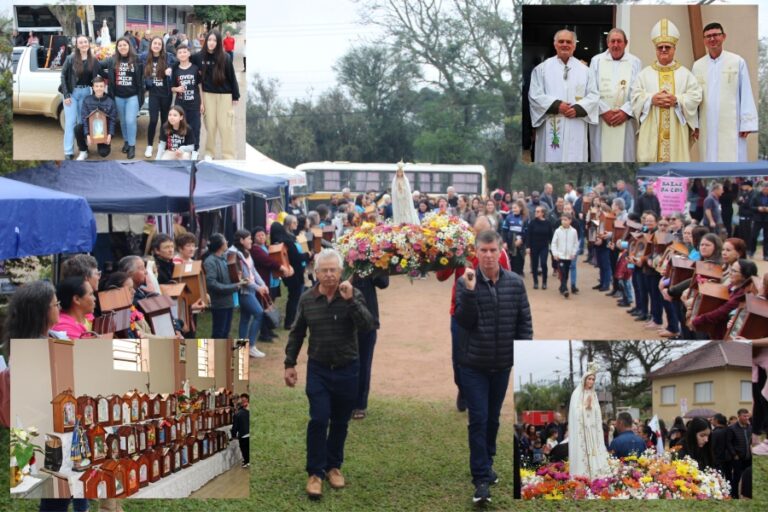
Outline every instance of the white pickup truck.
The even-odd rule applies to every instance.
[[[58,91],[61,73],[60,68],[47,69],[39,65],[40,60],[45,64],[46,52],[42,47],[14,47],[12,53],[13,85],[13,114],[42,115],[58,120],[63,130],[64,120],[62,97]]]
[[[13,113],[24,115],[41,115],[58,120],[63,131],[65,125],[62,97],[58,90],[61,83],[61,66],[49,68],[44,67],[48,58],[47,50],[41,47],[14,47],[12,54],[13,76]],[[148,106],[146,101],[138,113],[139,117],[148,115]]]

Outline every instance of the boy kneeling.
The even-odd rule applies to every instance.
[[[108,119],[105,127],[100,120],[94,121],[94,130],[99,130],[100,134],[106,133],[106,142],[97,143],[98,154],[103,158],[107,157],[111,151],[111,141],[114,134],[117,117],[117,110],[114,100],[105,94],[106,84],[102,77],[97,76],[92,83],[93,94],[83,100],[80,116],[80,123],[76,128],[75,133],[79,150],[78,160],[86,160],[88,156],[88,148],[97,134],[90,134],[90,117],[96,110],[105,114]]]

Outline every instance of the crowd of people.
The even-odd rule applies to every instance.
[[[640,421],[627,412],[618,413],[617,417],[603,422],[599,434],[603,446],[612,457],[623,458],[633,455],[639,456],[646,452],[655,452],[661,448],[674,452],[679,459],[689,456],[698,463],[699,469],[712,468],[717,470],[729,481],[733,498],[747,495],[744,491],[749,485],[751,493],[751,469],[753,449],[755,454],[766,454],[764,447],[759,448],[758,439],[753,434],[751,413],[745,409],[740,409],[728,418],[720,412],[709,418],[695,417],[687,419],[677,416],[669,429],[663,420],[659,420],[659,429],[655,430],[650,425],[651,420]],[[516,426],[516,435],[520,443],[522,464],[526,467],[535,468],[548,463],[569,461],[570,423],[563,420],[562,414],[555,412],[553,421],[547,424],[524,423]]]
[[[768,234],[768,183],[762,182],[757,186],[749,179],[713,181],[707,186],[702,179],[694,179],[688,191],[685,210],[664,214],[652,182],[638,181],[636,194],[630,192],[626,183],[620,179],[612,189],[600,182],[587,191],[569,182],[565,184],[562,194],[556,194],[551,184],[545,184],[542,191],[497,191],[488,197],[458,195],[450,186],[443,197],[435,198],[413,191],[413,202],[421,219],[426,212],[440,211],[459,216],[472,226],[481,217],[502,236],[510,270],[524,277],[527,258],[534,290],[547,290],[549,275],[559,278],[559,292],[565,298],[580,294],[578,270],[582,264],[592,265],[598,269],[599,279],[590,289],[617,298],[617,306],[623,308],[656,336],[687,339],[723,339],[736,310],[748,294],[766,293],[754,259],[761,236]],[[345,190],[330,197],[330,207],[321,211],[330,215],[338,233],[372,216],[385,219],[392,217],[391,194],[372,191],[354,196]],[[713,262],[723,271],[717,278],[698,275],[673,284],[670,277],[672,267],[667,249],[675,241],[675,254],[688,260]],[[692,316],[696,287],[707,280],[716,281],[728,288],[729,300],[714,311]],[[616,237],[617,229],[604,221],[607,217],[626,230]],[[658,246],[652,252],[639,245],[643,240]],[[768,253],[763,243],[762,260],[768,262]],[[646,237],[630,237],[633,231]]]
[[[531,74],[528,94],[531,124],[534,131],[532,156],[536,162],[670,162],[691,161],[690,142],[697,140],[700,161],[747,161],[747,135],[757,132],[758,117],[747,64],[743,57],[723,49],[727,36],[722,25],[716,21],[703,26],[701,39],[708,53],[694,62],[690,70],[675,57],[681,33],[672,21],[662,18],[652,28],[650,36],[655,49],[655,61],[644,67],[639,58],[627,51],[628,39],[624,30],[615,27],[607,33],[605,51],[594,56],[588,65],[575,57],[577,38],[573,31],[565,29],[555,32],[553,44],[556,54],[538,65]]]
[[[217,138],[221,141],[222,159],[235,159],[234,107],[241,97],[231,55],[234,48],[234,40],[228,32],[224,39],[219,31],[213,30],[203,36],[201,49],[195,52],[183,34],[171,34],[167,39],[159,35],[151,36],[147,31],[141,40],[129,33],[117,39],[113,56],[100,60],[95,57],[88,36],[78,35],[74,40],[74,47],[62,64],[60,91],[63,98],[65,125],[63,144],[65,159],[88,159],[88,149],[95,145],[101,157],[108,157],[118,122],[125,142],[121,150],[129,160],[135,158],[137,141],[137,115],[148,97],[149,122],[144,157],[160,159],[196,159],[199,153],[211,158],[215,151]],[[200,134],[201,122],[205,124],[207,149],[200,150]],[[91,122],[97,111],[107,119]],[[79,152],[75,157],[75,141]]]

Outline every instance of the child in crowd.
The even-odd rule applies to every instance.
[[[163,125],[156,160],[180,160],[195,159],[196,154],[195,150],[194,137],[191,129],[187,124],[185,120],[183,108],[175,104],[168,112],[168,121]]]
[[[560,276],[560,292],[565,298],[569,297],[568,285],[569,272],[572,265],[575,265],[578,254],[579,239],[577,231],[571,225],[572,219],[570,214],[563,213],[561,216],[561,225],[555,232],[552,240],[550,249],[555,260],[559,262]]]
[[[618,241],[622,249],[617,260],[615,272],[622,298],[617,304],[622,307],[630,307],[634,300],[632,284],[632,277],[634,265],[629,263],[628,259],[629,251],[627,241]]]
[[[97,134],[90,134],[89,117],[97,110],[103,112],[107,118],[106,126],[98,122],[94,124],[94,130],[98,129],[100,134],[106,134],[106,142],[96,144],[98,152],[103,159],[111,153],[111,139],[115,132],[115,127],[118,115],[114,100],[105,94],[106,86],[103,77],[97,76],[92,83],[93,94],[83,99],[80,113],[81,124],[76,127],[76,136],[79,152],[78,160],[86,160],[88,156],[88,148]]]
[[[238,410],[234,415],[231,433],[233,439],[238,439],[242,457],[243,457],[242,467],[247,469],[250,465],[249,460],[249,412],[248,408],[249,402],[249,396],[246,392],[240,395],[240,402]]]

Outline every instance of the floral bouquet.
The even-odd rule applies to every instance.
[[[31,440],[39,435],[35,426],[27,429],[21,428],[10,428],[10,435],[11,477],[11,488],[21,481],[24,472],[28,472],[27,465],[33,465],[35,461],[35,453],[43,453],[42,449]]]
[[[713,469],[699,469],[697,462],[688,457],[674,461],[670,452],[659,455],[652,451],[648,451],[638,457],[634,455],[620,459],[609,460],[610,474],[590,480],[584,477],[571,478],[568,472],[568,465],[561,462],[545,465],[535,471],[526,469],[521,471],[523,498],[552,500],[571,499],[730,499],[730,485],[720,472]]]
[[[116,48],[116,43],[112,43],[107,46],[101,46],[93,44],[91,46],[91,51],[94,56],[97,60],[103,60],[110,57],[115,54]]]
[[[391,275],[402,274],[417,275],[423,271],[464,266],[474,250],[474,234],[466,223],[457,217],[436,213],[430,213],[425,216],[421,225],[407,224],[394,225],[388,222],[379,224],[365,223],[345,234],[338,240],[336,246],[343,258],[345,266],[344,279],[354,275],[365,277],[380,273]]]
[[[455,216],[451,216],[437,212],[430,212],[424,216],[421,225],[425,241],[423,259],[422,270],[438,270],[446,268],[455,268],[467,265],[467,259],[474,252],[474,234],[467,223]]]

